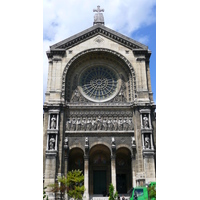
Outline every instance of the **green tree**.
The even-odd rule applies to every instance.
[[[59,192],[62,194],[66,192],[68,193],[69,197],[71,197],[75,199],[82,199],[83,194],[85,189],[84,186],[84,175],[83,175],[81,170],[72,170],[67,173],[67,177],[63,176],[64,177],[58,177],[58,183],[56,183],[48,186],[52,187],[52,192]]]
[[[48,196],[46,195],[46,191],[44,191],[48,188],[46,187],[44,187],[43,190],[43,199],[47,198],[45,199],[48,200]]]
[[[156,199],[156,187],[157,186],[153,185],[148,187],[148,191],[150,199]]]
[[[118,196],[118,192],[116,191],[114,194],[114,187],[112,183],[111,183],[109,187],[109,200],[116,200]]]

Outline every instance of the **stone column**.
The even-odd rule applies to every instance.
[[[136,162],[135,155],[130,156],[132,157],[132,161],[131,159],[132,163],[131,162],[132,165],[132,187],[136,187],[136,169],[135,165],[136,167]]]
[[[47,186],[51,184],[54,184],[56,179],[56,161],[57,153],[55,150],[53,153],[53,151],[50,153],[47,152],[46,155],[45,169],[45,173],[44,186]],[[49,200],[55,200],[55,193],[50,192],[51,188],[49,187],[47,187],[46,193],[47,193]]]
[[[142,147],[144,150],[144,134],[142,132]]]
[[[83,199],[85,200],[89,200],[89,156],[84,156],[84,183],[85,191],[83,195]]]
[[[113,155],[111,157],[111,181],[114,187],[115,192],[116,190],[116,157],[117,156]]]
[[[146,177],[145,176],[145,181],[146,183],[153,182],[156,180],[155,175],[155,170],[154,153],[152,153],[148,155],[144,155],[144,169]]]

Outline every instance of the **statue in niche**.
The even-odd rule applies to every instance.
[[[92,127],[92,123],[90,118],[88,118],[87,123],[87,130],[89,130],[90,131]]]
[[[68,137],[65,137],[64,141],[64,145],[67,145],[68,147]]]
[[[111,139],[111,144],[113,148],[116,144],[115,145],[115,140],[113,136]]]
[[[78,118],[76,124],[76,131],[81,130],[81,122],[80,118]]]
[[[150,141],[149,136],[146,136],[145,139],[145,149],[150,149]]]
[[[51,136],[49,140],[49,149],[51,150],[55,150],[55,140],[54,136]]]
[[[136,146],[135,137],[133,137],[135,136],[131,137],[132,143],[131,141],[132,146]]]
[[[84,117],[82,120],[81,126],[81,130],[86,131],[86,119]]]
[[[97,125],[96,118],[93,118],[92,123],[92,130],[97,130]]]
[[[71,130],[74,131],[76,130],[76,119],[74,117],[72,120]]]
[[[108,125],[108,130],[113,130],[113,125],[111,119],[109,118],[107,123]]]
[[[107,119],[105,117],[103,120],[103,130],[105,130],[106,131],[108,126],[107,125]]]
[[[129,126],[129,130],[134,130],[134,125],[132,121],[132,118],[129,118],[129,123],[128,121]]]
[[[121,117],[118,122],[118,130],[121,131],[123,130],[123,119]]]
[[[117,131],[118,127],[118,123],[116,117],[113,121],[114,130]]]
[[[88,137],[86,137],[85,140],[85,146],[88,146],[89,144]]]
[[[51,119],[50,129],[56,129],[56,118],[54,114]]]
[[[101,130],[102,126],[102,120],[100,116],[98,116],[97,121],[97,130]]]
[[[145,115],[147,114],[144,114],[143,121],[143,127],[145,128],[149,128],[149,121],[147,116]]]
[[[124,120],[123,129],[127,131],[129,127],[128,121],[129,120],[125,118]]]
[[[66,130],[69,131],[70,131],[72,122],[69,118],[66,123]]]

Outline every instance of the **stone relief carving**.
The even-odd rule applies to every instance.
[[[65,137],[64,141],[64,145],[68,146],[68,137]]]
[[[114,147],[116,146],[115,139],[113,136],[111,139],[111,146]]]
[[[143,127],[145,128],[149,128],[149,122],[148,118],[146,114],[144,114],[143,119]]]
[[[135,137],[133,137],[135,136],[131,137],[131,141],[132,147],[135,147],[136,146]]]
[[[51,118],[50,129],[56,129],[56,115],[53,115]]]
[[[150,140],[149,136],[146,136],[145,139],[145,143],[144,146],[145,144],[145,149],[150,149]]]
[[[116,130],[123,131],[127,131],[134,130],[134,126],[132,120],[132,118],[124,117],[103,117],[99,115],[98,117],[78,117],[77,120],[74,116],[72,119],[67,119],[66,124],[66,131],[118,131]]]
[[[55,139],[53,135],[51,135],[49,141],[49,150],[55,150]]]

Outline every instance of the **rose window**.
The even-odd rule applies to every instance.
[[[81,76],[80,83],[82,90],[82,92],[85,97],[95,101],[104,101],[113,96],[116,92],[118,83],[116,73],[112,70],[108,68],[100,66],[96,67],[90,68],[88,70],[84,71],[82,75]]]

